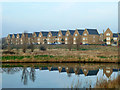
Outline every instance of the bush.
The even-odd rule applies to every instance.
[[[39,49],[43,51],[46,51],[46,47],[44,46],[40,46],[40,48]]]

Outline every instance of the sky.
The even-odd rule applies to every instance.
[[[110,28],[112,32],[118,32],[118,3],[116,2],[2,2],[1,6],[2,8],[2,37],[6,37],[9,33],[21,33],[25,31],[30,32],[38,32],[43,31],[58,30],[62,29],[64,30],[71,29],[75,29],[77,28],[79,29],[92,28],[90,29],[94,28],[98,29],[99,33],[103,32],[103,30],[105,30],[108,28]]]

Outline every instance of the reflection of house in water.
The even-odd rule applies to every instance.
[[[75,74],[77,75],[84,74],[82,70],[83,69],[81,69],[78,67],[74,69]]]
[[[72,67],[68,68],[67,66],[66,71],[68,74],[71,73],[75,73],[73,68]]]
[[[108,68],[104,68],[103,71],[103,73],[109,78],[113,72],[113,69],[106,67]]]
[[[99,70],[100,69],[93,70],[83,69],[83,72],[85,76],[90,76],[97,75],[97,74]]]
[[[48,70],[48,67],[41,67],[38,69],[43,70]]]
[[[63,67],[58,67],[59,73],[66,72],[66,69]]]
[[[56,67],[48,67],[49,71],[58,71],[58,68]]]
[[[120,71],[120,69],[113,69],[113,72],[117,72]]]

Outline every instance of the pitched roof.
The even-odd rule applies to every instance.
[[[84,31],[84,30],[77,29],[80,35],[82,35]]]
[[[95,70],[89,70],[87,76],[97,75],[97,74],[99,70],[99,69]]]
[[[38,37],[40,32],[35,32],[36,36]]]
[[[67,31],[65,31],[61,30],[63,36],[65,36]]]
[[[47,36],[49,32],[42,32],[44,31],[41,32],[43,36],[47,37]]]
[[[19,38],[21,38],[22,34],[19,34]]]
[[[113,33],[113,37],[118,37],[118,34],[117,33]]]
[[[70,34],[73,35],[74,35],[75,30],[69,30]]]
[[[59,69],[56,67],[52,67],[50,71],[55,71]]]
[[[88,33],[92,35],[99,35],[99,34],[97,30],[98,29],[87,29]]]
[[[32,35],[32,33],[25,33],[23,34],[28,35],[28,37],[29,39]]]
[[[41,70],[48,70],[48,67],[41,67]]]
[[[17,37],[17,34],[14,34],[15,38]]]
[[[57,36],[58,35],[58,31],[52,31],[51,30],[52,36]]]
[[[62,68],[61,72],[66,72],[66,69],[64,68]]]
[[[10,36],[11,39],[13,34],[9,34]]]

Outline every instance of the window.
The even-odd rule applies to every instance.
[[[82,39],[85,40],[85,37]]]
[[[51,37],[50,34],[49,37]]]
[[[77,34],[74,35],[77,36]]]
[[[117,40],[117,38],[113,38],[113,40]]]
[[[69,36],[69,34],[66,35]]]
[[[105,42],[108,44],[110,44],[110,42]]]
[[[40,40],[40,38],[37,39]]]
[[[64,39],[67,40],[67,38]]]
[[[110,33],[107,33],[106,36],[110,36]]]
[[[76,42],[72,43],[75,44],[76,44]]]
[[[76,40],[76,38],[73,39]]]
[[[47,43],[50,44],[50,42]]]
[[[107,37],[106,40],[110,40],[110,37]]]
[[[64,43],[67,44],[67,42]]]
[[[59,38],[58,39],[59,41]]]
[[[84,35],[85,36],[87,36],[86,32]]]
[[[59,36],[61,36],[60,33]]]
[[[40,36],[41,38],[41,35]]]
[[[85,44],[85,42],[82,43]]]

